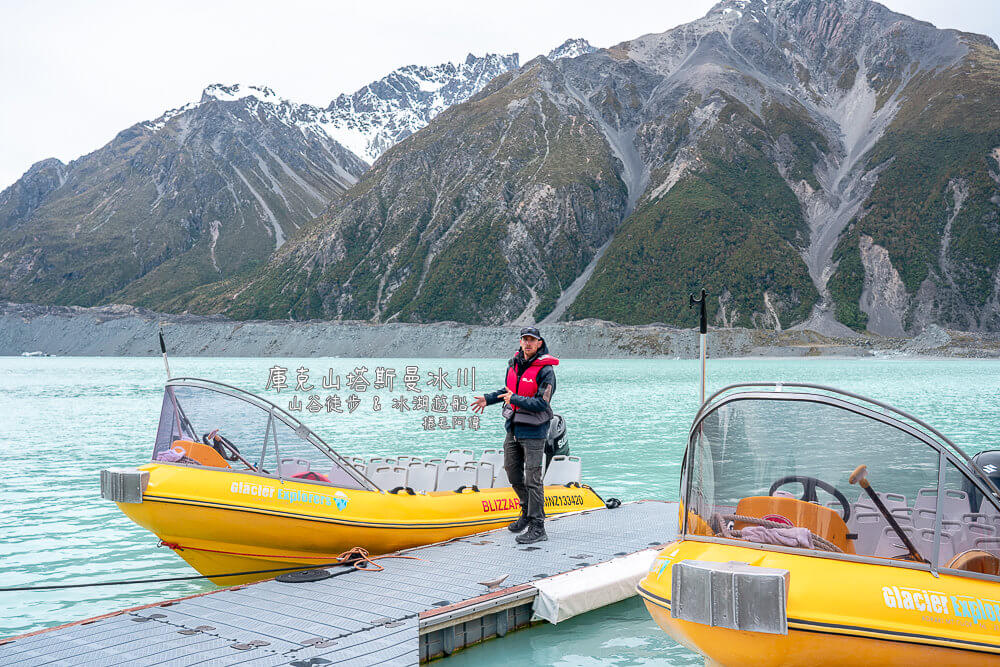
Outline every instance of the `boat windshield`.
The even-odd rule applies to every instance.
[[[760,543],[883,558],[929,562],[936,567],[971,569],[962,565],[979,557],[976,567],[1000,567],[1000,511],[981,483],[973,483],[958,458],[912,424],[880,411],[831,396],[802,393],[748,392],[729,395],[704,411],[692,431],[681,484],[687,511],[685,530],[687,534],[730,538]]]
[[[165,391],[152,459],[156,461],[230,469],[275,477],[328,484],[341,488],[375,490],[374,486],[306,427],[267,401],[236,388],[203,380],[177,379],[169,381]]]

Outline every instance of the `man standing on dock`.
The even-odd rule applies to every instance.
[[[554,368],[560,361],[548,353],[547,345],[536,327],[531,326],[520,329],[520,351],[509,361],[504,388],[475,398],[471,408],[481,414],[487,405],[503,402],[506,433],[504,444],[504,465],[508,478],[520,501],[521,515],[508,529],[516,533],[525,532],[516,538],[517,543],[525,544],[547,540],[544,524],[544,492],[543,479],[544,445],[552,416],[551,399],[556,387]]]

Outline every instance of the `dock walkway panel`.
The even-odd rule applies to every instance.
[[[356,665],[415,665],[421,660],[420,628],[451,616],[461,617],[462,609],[501,608],[505,600],[522,601],[531,596],[529,583],[672,541],[677,531],[677,503],[645,501],[625,504],[614,510],[603,509],[555,517],[546,522],[549,541],[527,546],[517,544],[511,532],[501,529],[401,552],[416,559],[385,559],[378,561],[385,569],[379,572],[333,569],[337,576],[317,582],[290,584],[271,580],[174,601],[14,639],[0,646],[0,665],[29,664],[36,666],[61,664],[116,665],[292,665],[296,667],[341,663]],[[504,578],[493,590],[482,583]]]

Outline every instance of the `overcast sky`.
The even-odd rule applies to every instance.
[[[445,2],[441,0],[387,1],[238,0],[213,2],[207,0],[68,2],[37,0],[0,0],[0,25],[4,26],[0,49],[0,191],[17,179],[33,162],[52,156],[67,162],[102,146],[121,129],[198,98],[208,83],[263,83],[290,100],[325,106],[336,94],[352,91],[402,65],[463,60],[467,53],[520,52],[522,63],[571,37],[584,37],[597,46],[606,47],[648,32],[660,32],[704,15],[715,0],[571,0],[524,0]],[[1000,42],[1000,2],[993,0],[883,0],[888,7],[944,27],[984,33]]]

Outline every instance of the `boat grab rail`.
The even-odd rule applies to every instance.
[[[312,444],[338,464],[353,478],[371,491],[379,492],[383,490],[362,472],[358,470],[347,460],[317,435],[307,426],[278,405],[257,395],[235,386],[216,381],[193,377],[184,376],[169,378],[165,387],[182,386],[206,389],[234,397],[270,412],[298,435]]]
[[[691,431],[692,435],[697,425],[710,409],[716,407],[713,403],[719,396],[734,389],[745,388],[772,388],[772,393],[781,394],[784,387],[795,388],[803,388],[824,391],[866,402],[892,412],[910,421],[928,431],[958,454],[971,466],[972,460],[961,448],[942,433],[922,420],[904,411],[886,403],[857,394],[829,386],[807,383],[777,382],[753,382],[749,383],[740,383],[729,385],[717,391],[707,398],[695,416]]]
[[[990,478],[977,469],[968,454],[941,432],[926,422],[892,405],[851,392],[819,384],[788,382],[750,382],[732,384],[721,388],[706,399],[696,414],[689,432],[688,445],[685,449],[685,463],[693,442],[693,438],[702,421],[714,410],[733,400],[755,398],[767,400],[797,400],[803,396],[820,403],[841,407],[851,406],[860,414],[888,423],[891,418],[897,427],[904,427],[927,444],[949,456],[957,464],[956,455],[966,463],[965,468],[983,489],[991,491],[995,499],[1000,503],[1000,490]],[[830,393],[836,396],[813,393],[783,393],[785,387],[816,390]],[[869,408],[838,398],[846,397],[882,408],[884,414],[880,415]],[[722,395],[741,388],[768,389],[772,391],[739,392]],[[912,423],[907,424],[889,415],[887,411]],[[935,437],[929,436],[923,429]]]

